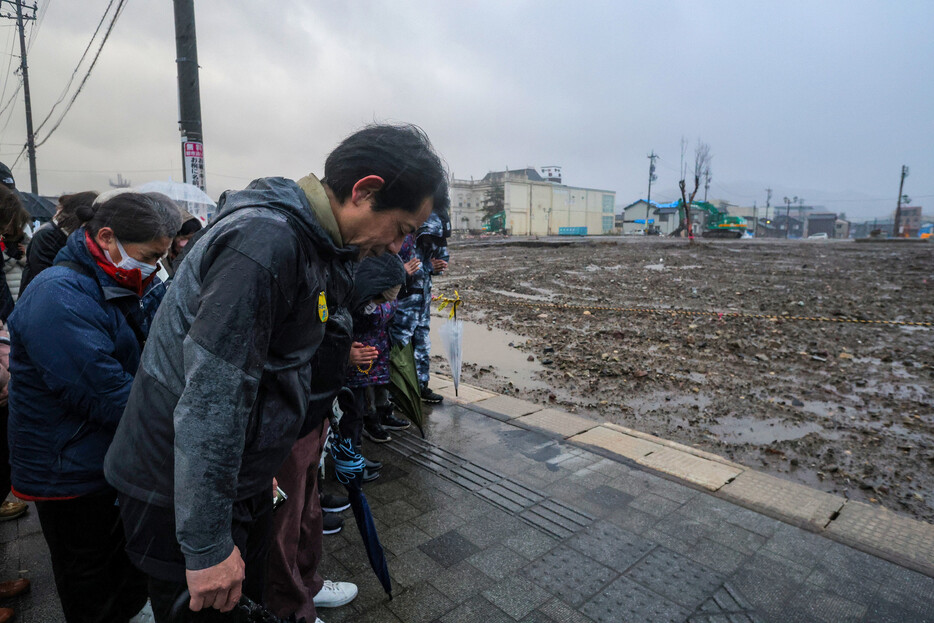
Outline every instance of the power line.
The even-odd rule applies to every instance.
[[[15,43],[15,39],[11,35],[12,31],[8,29],[7,36],[8,34],[7,42],[10,47],[7,69],[4,73],[2,92],[0,92],[0,102],[4,99],[9,80],[10,73],[9,70],[12,63],[13,53]],[[12,28],[11,26],[6,28]]]
[[[8,107],[10,111],[3,125],[0,129],[0,135],[4,131],[9,124],[12,118],[15,109],[10,106],[15,100],[22,87],[22,81],[19,81],[17,87],[14,91],[7,103],[0,111],[0,116]]]
[[[7,67],[4,76],[4,82],[2,92],[0,92],[0,101],[4,99],[10,80],[10,70],[12,63],[13,55],[13,51],[15,47],[16,41],[15,37],[10,37],[10,50]],[[3,112],[10,106],[15,99],[22,85],[20,80],[13,94],[0,112],[1,117]],[[10,112],[0,131],[0,136],[4,132],[13,116],[11,108]]]
[[[48,8],[52,0],[46,0],[44,7],[44,11],[42,11],[35,23],[35,26],[32,28],[27,46],[27,52],[30,52],[32,45],[44,18],[48,11]]]
[[[88,80],[113,29],[125,5],[127,0],[120,0],[117,6],[99,47],[85,75],[65,109],[62,113],[58,120],[37,145],[40,146],[46,142],[61,124]]]
[[[113,173],[115,169],[80,170],[74,169],[55,169],[43,168],[43,172],[72,173]],[[120,168],[120,172],[133,173],[162,172],[171,171],[175,171],[176,168],[139,169],[130,170]]]
[[[74,81],[74,80],[94,41],[97,37],[105,20],[116,0],[110,0],[97,26],[73,71],[61,93],[58,99],[53,105],[46,117],[40,123],[35,132],[37,132],[41,130],[51,117],[56,108],[65,98]]]

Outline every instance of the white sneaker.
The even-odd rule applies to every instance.
[[[140,612],[130,619],[129,623],[155,623],[155,618],[151,607],[151,603],[148,599],[146,603],[143,607]]]
[[[358,589],[355,584],[347,582],[333,582],[325,579],[322,589],[314,596],[313,600],[315,607],[328,608],[336,608],[350,603],[358,594]]]

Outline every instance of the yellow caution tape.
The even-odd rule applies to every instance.
[[[450,311],[449,318],[453,319],[456,315],[457,307],[461,304],[462,300],[459,295],[459,293],[456,289],[453,297],[446,297],[442,294],[432,298],[432,300],[439,301],[438,311],[442,311],[450,305]]]

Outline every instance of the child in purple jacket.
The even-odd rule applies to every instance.
[[[350,438],[359,449],[361,434],[371,441],[383,443],[391,439],[386,429],[402,430],[410,426],[409,422],[395,417],[389,397],[389,365],[390,341],[388,328],[397,307],[396,297],[405,279],[405,272],[402,262],[396,254],[388,253],[379,256],[367,258],[360,263],[354,276],[353,321],[353,341],[350,365],[345,384],[354,393],[354,406],[341,420],[342,433]]]

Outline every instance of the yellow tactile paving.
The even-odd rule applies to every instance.
[[[726,465],[742,469],[742,466],[732,462],[725,458],[696,448],[672,441],[656,437],[652,435],[610,423],[606,423],[602,425],[625,434],[647,440],[677,450],[699,457]]]
[[[514,421],[523,425],[540,429],[559,434],[565,438],[573,436],[598,426],[599,422],[580,416],[552,409],[544,409],[519,418]]]
[[[570,441],[576,442],[601,448],[630,459],[639,459],[652,452],[659,450],[664,447],[658,444],[628,435],[601,425],[574,436],[570,438]]]
[[[636,459],[638,463],[714,491],[719,489],[742,472],[741,468],[726,465],[668,447],[663,447],[658,450]]]
[[[885,508],[854,501],[848,501],[836,519],[829,524],[827,532],[841,537],[845,540],[859,543],[886,554],[898,556],[929,569],[934,567],[934,525],[899,515]]]
[[[721,488],[720,492],[725,498],[756,510],[760,510],[774,514],[793,522],[802,522],[823,529],[843,506],[846,500],[841,497],[819,491],[810,487],[751,470],[747,470],[739,475],[730,483]]]
[[[495,394],[460,382],[457,394],[456,396],[453,384],[449,386],[441,388],[432,388],[437,393],[454,402],[464,404],[468,404],[493,397]]]
[[[474,406],[483,408],[502,415],[507,419],[517,418],[544,409],[541,405],[502,395],[497,395],[490,398],[474,403]]]
[[[437,375],[431,373],[429,381],[429,387],[433,390],[437,391],[437,390],[452,386],[453,382],[450,378]]]

